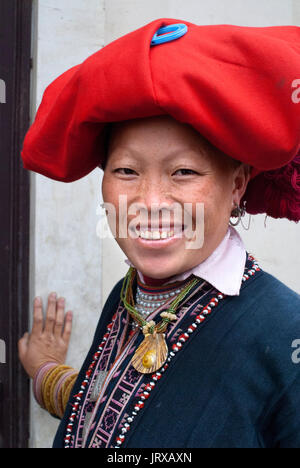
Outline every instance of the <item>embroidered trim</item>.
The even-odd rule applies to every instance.
[[[102,341],[93,357],[93,359],[87,371],[86,370],[85,378],[81,384],[79,393],[73,396],[74,399],[75,397],[75,401],[72,405],[72,411],[67,426],[65,440],[65,448],[70,448],[71,436],[76,417],[79,416],[80,404],[82,397],[84,393],[91,382],[91,378],[93,374],[95,366],[99,358],[103,351],[106,347],[108,339],[114,324],[117,318],[117,311],[112,318],[112,322],[107,325],[107,331],[104,335]],[[103,361],[108,362],[108,357],[110,353],[106,356],[102,356],[107,358]],[[79,423],[78,430],[83,429]],[[88,390],[87,394],[90,392]]]
[[[125,337],[125,332],[128,328],[128,321],[124,321],[123,314],[124,308],[119,304],[116,312],[112,318],[112,322],[107,326],[107,330],[97,351],[94,355],[96,359],[94,368],[88,368],[92,371],[86,373],[86,378],[88,373],[89,375],[88,381],[85,390],[85,395],[82,394],[80,400],[82,404],[78,409],[76,417],[77,417],[77,427],[73,439],[75,448],[81,447],[82,440],[85,438],[86,430],[86,424],[85,419],[91,417],[89,409],[93,411],[94,405],[90,399],[92,393],[97,379],[100,373],[104,371],[109,372],[108,367],[110,362],[113,361],[118,354]],[[118,342],[116,347],[116,342],[120,329],[121,331],[121,335],[120,342]],[[86,406],[87,399],[88,401]]]

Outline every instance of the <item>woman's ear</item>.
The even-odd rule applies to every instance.
[[[242,163],[234,170],[233,179],[233,204],[238,206],[240,205],[240,201],[242,198],[246,190],[249,181],[251,176],[251,167],[247,164]]]

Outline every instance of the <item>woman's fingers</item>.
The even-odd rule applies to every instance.
[[[54,326],[54,335],[58,338],[62,336],[63,329],[64,325],[65,309],[65,299],[61,297],[61,298],[58,299],[57,304],[56,320]]]
[[[56,293],[50,293],[48,297],[48,304],[45,321],[44,333],[51,335],[54,333],[54,327],[56,319]]]
[[[37,335],[43,333],[49,335],[53,335],[57,338],[62,338],[66,341],[68,341],[70,337],[72,325],[72,312],[70,311],[65,315],[65,299],[61,297],[57,300],[57,294],[54,292],[49,294],[45,322],[43,318],[42,298],[36,297],[34,301],[34,309],[32,333]]]
[[[53,334],[55,338],[62,338],[67,345],[69,343],[72,327],[72,320],[73,316],[71,311],[68,311],[65,315],[65,300],[62,296],[56,301],[56,293],[51,293],[48,297],[48,306],[45,323],[44,332],[49,335]]]
[[[43,313],[42,300],[39,296],[34,299],[33,314],[33,320],[32,333],[35,334],[41,334],[43,331]]]
[[[62,337],[66,344],[68,345],[68,342],[69,344],[72,329],[72,325],[73,315],[72,311],[68,311],[65,317],[64,329],[63,332]]]

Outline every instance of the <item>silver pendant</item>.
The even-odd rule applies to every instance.
[[[96,402],[101,391],[103,384],[108,373],[108,371],[100,371],[95,380],[94,383],[93,387],[92,392],[89,399],[90,402]],[[89,429],[89,425],[91,420],[93,411],[87,411],[85,415],[83,430],[83,440],[85,440],[85,438]]]
[[[92,402],[96,402],[101,391],[103,384],[108,373],[108,371],[100,371],[98,375],[95,380],[91,395],[89,399]]]

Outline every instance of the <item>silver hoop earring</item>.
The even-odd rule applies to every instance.
[[[231,215],[232,217],[236,217],[238,218],[236,222],[232,222],[230,219],[229,224],[234,227],[238,225],[242,220],[241,218],[245,215],[246,209],[246,201],[244,201],[243,206],[244,207],[240,207],[240,206],[236,204],[235,208],[232,210]],[[247,229],[249,229],[250,223],[250,221],[248,227]],[[243,228],[244,226],[242,222]]]
[[[231,216],[234,217],[238,217],[237,221],[236,222],[232,222],[232,221],[230,218],[229,224],[233,227],[237,226],[240,223],[241,219],[241,214],[240,207],[237,207],[232,211]]]

